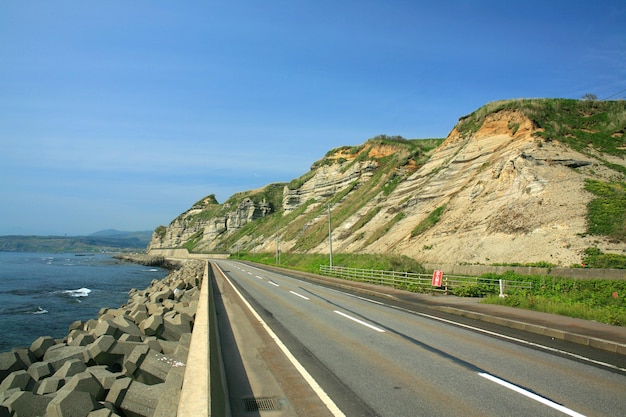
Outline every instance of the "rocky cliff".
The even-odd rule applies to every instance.
[[[599,234],[590,232],[589,205],[597,196],[587,190],[590,179],[624,188],[626,176],[626,104],[622,102],[596,102],[547,100],[515,100],[492,103],[461,119],[445,140],[412,140],[383,136],[371,139],[359,146],[338,148],[330,151],[305,174],[287,184],[272,184],[262,189],[237,194],[221,205],[210,195],[178,217],[167,227],[158,227],[148,248],[183,247],[198,251],[275,251],[277,243],[282,251],[327,252],[329,214],[333,232],[333,251],[344,252],[405,254],[422,262],[482,263],[543,262],[565,266],[580,262],[584,250],[592,246],[606,252],[625,254],[624,218],[616,218],[618,232]]]

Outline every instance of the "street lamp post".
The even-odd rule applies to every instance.
[[[329,238],[329,257],[330,269],[332,270],[333,266],[333,262],[332,243],[332,237],[331,216],[331,205],[329,202],[328,207],[328,224],[329,234],[328,232]]]
[[[276,246],[276,265],[279,265],[280,263],[280,258],[279,239],[279,227],[277,227],[275,242]]]

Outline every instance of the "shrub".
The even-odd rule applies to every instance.
[[[495,287],[482,284],[470,284],[457,287],[453,288],[453,295],[463,297],[484,297],[487,295],[496,293]]]

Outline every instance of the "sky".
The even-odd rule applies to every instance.
[[[626,1],[506,1],[334,0],[130,1],[2,0],[0,8],[0,234],[85,235],[104,229],[135,231],[165,226],[203,197],[213,193],[221,203],[235,193],[300,177],[329,150],[346,145],[358,145],[379,134],[399,135],[408,139],[446,137],[460,118],[492,100],[545,97],[579,98],[592,93],[600,99],[626,99]]]

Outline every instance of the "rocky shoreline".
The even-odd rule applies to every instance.
[[[40,416],[53,417],[70,416],[113,417],[172,416],[176,414],[200,292],[205,262],[192,259],[179,264],[169,262],[164,259],[142,255],[122,255],[120,259],[171,269],[163,280],[154,280],[145,290],[130,289],[128,302],[117,309],[102,308],[96,319],[71,323],[66,338],[57,339],[47,336],[38,337],[28,348],[18,348],[0,354],[0,417]]]

